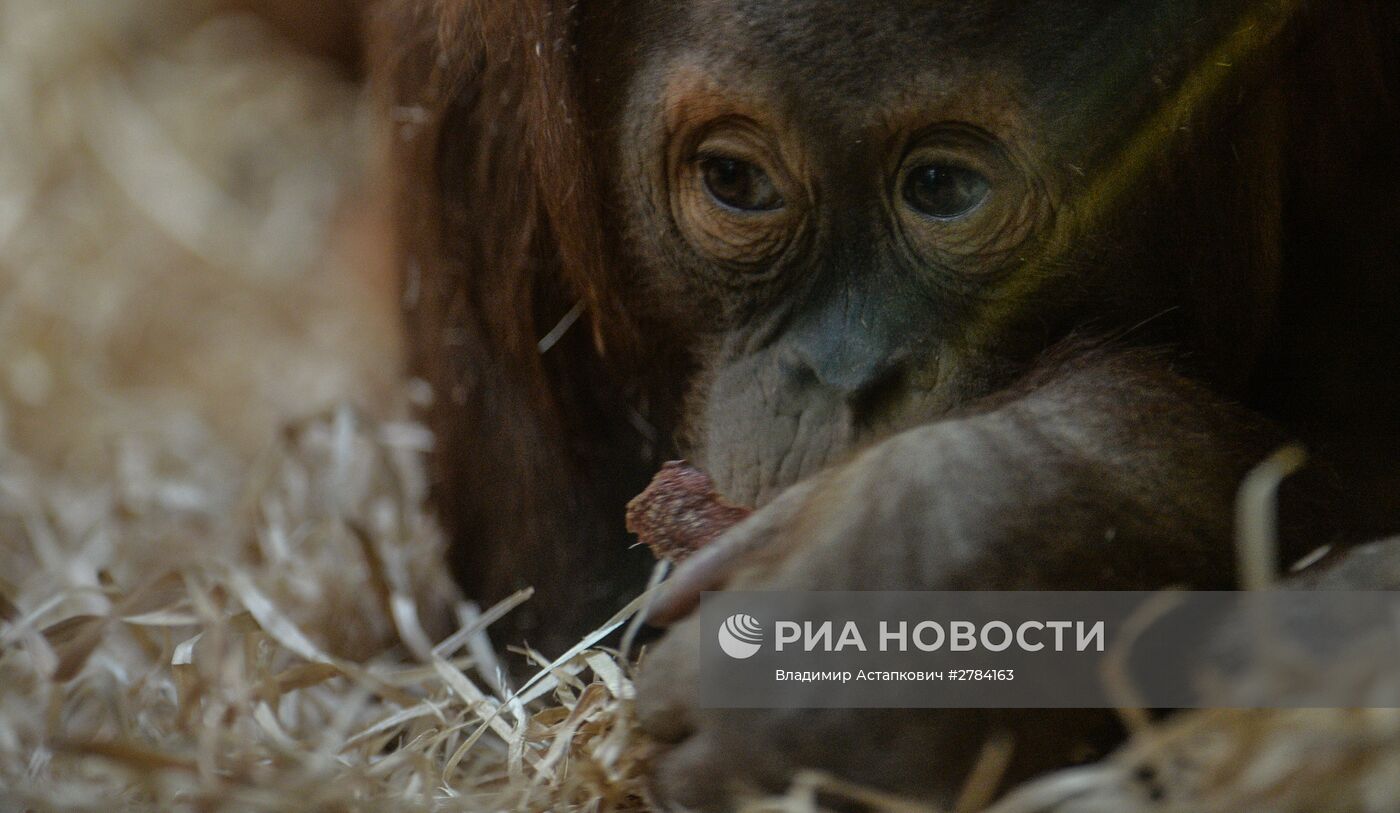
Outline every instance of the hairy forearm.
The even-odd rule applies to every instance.
[[[1231,578],[1233,502],[1238,485],[1247,472],[1287,438],[1281,431],[1239,406],[1226,403],[1195,383],[1171,373],[1160,359],[1149,354],[1113,354],[1105,351],[1069,356],[1072,361],[1050,361],[994,406],[920,428],[887,442],[888,449],[874,452],[889,477],[925,477],[924,500],[910,499],[910,511],[924,511],[924,518],[911,518],[910,528],[938,529],[927,541],[942,548],[930,555],[928,577],[937,581],[965,579],[985,587],[990,579],[1004,586],[1154,586],[1167,583],[1224,584]]]
[[[1287,438],[1281,431],[1239,406],[1225,403],[1148,355],[1093,352],[1048,361],[1015,388],[951,417],[906,431],[878,443],[848,461],[795,486],[686,563],[655,615],[662,620],[677,618],[693,607],[700,591],[724,585],[770,589],[1129,589],[1167,586],[1224,587],[1233,585],[1232,517],[1236,489],[1247,472]]]

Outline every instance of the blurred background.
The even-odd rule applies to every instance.
[[[262,441],[281,422],[342,401],[382,414],[397,370],[389,279],[377,258],[385,243],[370,224],[372,201],[364,170],[369,140],[367,106],[357,85],[339,66],[301,53],[278,29],[226,3],[152,0],[0,0],[0,287],[0,413],[9,446],[38,465],[96,472],[119,463],[125,446],[142,445],[149,465],[161,466],[165,455],[196,451],[203,467]]]
[[[375,651],[389,631],[379,606],[362,589],[367,567],[347,523],[368,532],[389,551],[403,589],[451,592],[438,574],[439,538],[424,514],[420,457],[431,440],[405,417],[408,388],[400,381],[394,286],[385,231],[369,170],[373,139],[367,98],[355,76],[354,9],[340,0],[244,2],[237,0],[0,0],[0,372],[0,597],[38,622],[111,609],[98,587],[130,586],[160,570],[222,562],[258,568],[260,580],[332,645],[351,654]]]

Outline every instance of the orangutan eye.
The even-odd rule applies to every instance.
[[[923,215],[940,220],[956,219],[969,213],[979,206],[988,196],[990,185],[987,179],[975,171],[949,164],[927,164],[913,168],[905,178],[902,194],[905,202],[912,208]]]
[[[699,164],[706,190],[715,201],[724,206],[741,211],[756,212],[777,210],[784,206],[784,201],[766,172],[755,165],[746,161],[720,156],[701,157]]]

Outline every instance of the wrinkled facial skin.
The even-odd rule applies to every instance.
[[[583,29],[598,66],[583,71],[601,85],[624,91],[601,116],[609,122],[615,201],[644,301],[677,309],[657,316],[691,333],[701,372],[689,385],[682,449],[737,503],[755,505],[869,442],[941,415],[999,387],[1068,323],[1088,291],[1094,291],[1096,317],[1112,320],[1112,282],[1058,272],[1084,263],[1045,260],[1043,251],[1066,203],[1146,112],[1121,103],[1151,93],[1125,93],[1173,70],[1140,56],[1151,48],[1121,33],[1138,30],[1181,47],[1186,19],[1204,41],[1226,2],[1204,11],[1179,2],[833,2],[829,0],[714,1],[605,7],[592,16],[612,23],[616,31]],[[1171,303],[1147,297],[1120,315],[1125,323]],[[1085,75],[1114,77],[1111,83],[1082,87]],[[1119,234],[1102,244],[1130,242]]]

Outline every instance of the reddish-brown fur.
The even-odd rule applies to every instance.
[[[621,526],[623,504],[643,487],[660,450],[643,459],[645,439],[629,425],[615,385],[633,363],[638,334],[615,296],[620,289],[604,253],[589,155],[581,139],[572,77],[568,4],[446,1],[389,3],[373,17],[372,78],[390,118],[394,188],[414,369],[436,388],[430,419],[439,437],[434,476],[440,515],[457,542],[457,571],[471,594],[489,601],[526,584],[541,588],[535,609],[541,617],[578,619],[552,642],[561,642],[615,598],[596,594],[586,608],[577,592],[554,586],[609,581],[625,546]],[[581,300],[585,314],[548,353],[541,355],[537,343]],[[629,560],[636,573],[645,569],[645,553],[638,552]]]
[[[680,579],[700,589],[733,577],[748,587],[959,587],[1229,585],[1230,490],[1248,468],[1282,438],[1305,436],[1363,498],[1347,509],[1352,537],[1393,527],[1400,382],[1388,365],[1400,355],[1391,320],[1400,290],[1393,79],[1399,72],[1382,6],[1311,6],[1280,43],[1182,118],[1180,143],[1163,143],[1125,197],[1097,213],[1053,271],[1084,271],[1032,299],[1047,315],[1020,325],[958,396],[880,435],[815,458],[823,470],[788,489],[724,541],[752,558],[710,557]],[[555,650],[617,608],[650,562],[623,534],[624,507],[668,455],[683,412],[723,439],[762,429],[763,412],[710,407],[694,394],[714,383],[694,369],[690,333],[713,316],[624,261],[621,231],[640,228],[615,201],[620,158],[599,145],[614,146],[623,89],[577,74],[576,4],[559,0],[389,0],[371,15],[371,71],[387,131],[412,369],[434,387],[435,500],[455,545],[458,576],[472,597],[489,602],[527,584],[539,588],[531,611],[502,634]],[[675,795],[722,809],[735,776],[778,786],[797,763],[849,771],[855,758],[868,777],[911,792],[946,794],[968,749],[948,736],[1030,719],[1017,715],[890,714],[879,732],[905,735],[899,747],[832,748],[857,727],[841,716],[719,719],[689,707],[693,625],[675,632],[652,653],[640,695],[650,731],[678,745],[658,773]],[[936,527],[900,525],[914,511],[866,515],[874,485],[895,503],[938,508],[951,525],[979,530],[957,546],[937,545]],[[1064,724],[1098,726],[1103,715],[1038,727],[1018,769],[1037,770],[1064,760]],[[601,23],[592,32],[610,51],[589,56],[599,73],[636,56]],[[946,756],[944,774],[910,776],[910,756]],[[755,479],[749,490],[766,498],[792,484]],[[846,64],[818,63],[859,80],[865,53]],[[1117,533],[1111,546],[1090,547],[1107,522]],[[943,470],[934,451],[959,457],[959,471]],[[1064,342],[1083,328],[1109,341]],[[555,328],[578,307],[583,316],[561,335]],[[843,5],[803,2],[839,17]],[[966,561],[942,561],[950,547],[966,552]],[[1159,354],[1136,352],[1132,344],[1166,346]]]
[[[639,571],[645,562],[623,556],[622,508],[664,457],[666,438],[649,437],[647,423],[668,427],[675,410],[673,380],[686,378],[683,360],[665,326],[641,325],[623,301],[630,282],[613,249],[599,206],[597,164],[581,130],[580,78],[573,73],[573,3],[557,1],[395,0],[376,7],[371,15],[371,75],[383,103],[393,158],[391,173],[413,369],[432,384],[438,397],[429,417],[440,438],[434,473],[439,510],[458,545],[458,571],[471,593],[488,601],[526,583],[540,587],[539,614],[581,620],[616,600],[599,594],[595,610],[579,613],[572,586],[608,576],[619,566]],[[1334,108],[1335,74],[1356,77],[1356,65],[1340,66],[1338,48],[1365,58],[1369,50],[1338,42],[1361,36],[1342,27],[1308,46],[1324,70],[1298,71],[1317,86],[1294,88],[1296,117],[1284,122],[1301,140],[1322,132],[1310,154],[1322,173],[1338,139],[1309,120],[1309,105],[1334,107],[1323,115],[1373,119],[1389,101],[1378,89],[1345,96],[1345,114]],[[1351,289],[1315,295],[1321,280],[1293,281],[1282,295],[1289,318],[1350,324],[1345,312],[1383,283],[1363,278]],[[580,302],[583,317],[543,356],[536,346]],[[1237,319],[1216,319],[1221,337],[1245,328]],[[1307,411],[1295,395],[1278,395],[1283,410]],[[1223,337],[1218,346],[1242,353],[1246,345]],[[1335,302],[1324,315],[1307,310],[1314,302]],[[1228,298],[1203,297],[1207,311]],[[1378,75],[1391,66],[1372,64]]]

